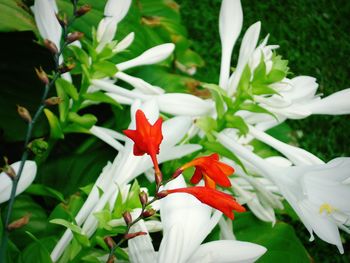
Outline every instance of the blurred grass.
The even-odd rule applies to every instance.
[[[280,44],[278,53],[288,60],[292,72],[296,75],[308,75],[316,77],[320,86],[318,92],[326,95],[350,87],[350,64],[348,60],[350,56],[350,1],[346,0],[287,0],[283,1],[273,0],[264,1],[254,0],[242,1],[244,15],[243,32],[253,23],[259,20],[263,23],[260,39],[270,33],[269,44]],[[198,71],[196,78],[207,82],[217,83],[220,65],[221,50],[218,29],[218,19],[221,0],[204,0],[200,1],[184,0],[176,0],[181,6],[182,18],[188,29],[193,49],[201,55],[206,62],[206,66]],[[350,115],[344,116],[312,116],[307,119],[289,122],[293,129],[302,131],[303,137],[299,139],[299,146],[327,161],[340,156],[350,156],[350,137],[347,133],[350,129]],[[309,243],[306,229],[298,223],[297,232],[316,262],[350,262],[349,255],[339,256],[336,248],[327,244],[319,239],[314,242]],[[232,65],[236,65],[240,41],[234,47]],[[344,252],[349,254],[349,237],[348,239]]]

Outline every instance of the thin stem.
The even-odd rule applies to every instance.
[[[77,1],[74,1],[73,6],[74,15],[67,25],[63,27],[63,31],[62,35],[64,42],[60,47],[60,51],[54,56],[55,66],[55,72],[51,80],[45,87],[40,104],[32,119],[28,124],[27,130],[24,143],[24,148],[19,169],[16,175],[12,181],[12,187],[6,216],[4,226],[4,233],[1,239],[0,258],[2,263],[6,263],[6,253],[8,241],[9,233],[8,225],[10,224],[11,217],[17,190],[18,183],[21,177],[25,163],[29,156],[29,150],[28,145],[32,136],[34,126],[41,114],[45,108],[45,100],[47,99],[50,89],[54,86],[55,82],[61,74],[59,71],[59,58],[68,44],[66,38],[68,34],[68,30],[72,23],[76,17],[75,15],[77,7]]]

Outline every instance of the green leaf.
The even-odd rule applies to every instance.
[[[33,18],[29,12],[25,11],[25,9],[21,7],[21,3],[24,7],[24,4],[18,1],[8,0],[0,0],[0,8],[1,12],[0,21],[0,31],[4,32],[5,31],[32,31],[36,29],[35,23]]]
[[[245,213],[237,213],[233,225],[237,239],[241,241],[246,241],[262,245],[266,247],[267,251],[257,262],[261,263],[266,262],[302,262],[309,263],[310,261],[308,254],[300,241],[297,237],[292,227],[286,223],[278,222],[272,228],[271,223],[263,222],[254,217],[250,211]]]
[[[69,121],[73,122],[87,129],[89,129],[97,122],[97,118],[92,114],[85,114],[81,116],[78,114],[74,112],[70,112],[68,115],[68,117]]]
[[[72,231],[74,236],[79,243],[80,244],[85,247],[89,247],[90,246],[90,242],[88,237],[87,236],[83,234],[82,229],[78,226],[71,223],[66,220],[58,218],[56,219],[54,219],[50,220],[50,223],[61,225],[71,230]]]
[[[251,98],[250,83],[251,73],[250,69],[248,65],[246,65],[246,66],[242,73],[237,89],[237,95],[238,99],[242,100],[243,99],[247,99]]]
[[[104,210],[97,212],[94,213],[94,215],[98,221],[99,225],[99,228],[102,228],[108,230],[112,230],[112,227],[107,223],[112,220],[112,216],[110,211],[108,210],[110,209],[104,209]]]
[[[249,129],[247,125],[242,117],[230,114],[226,114],[225,117],[226,123],[225,127],[228,128],[235,128],[239,130],[241,134],[242,135],[246,135],[249,131]]]
[[[44,185],[40,184],[32,184],[27,188],[25,192],[34,195],[45,196],[52,197],[62,202],[64,202],[64,196],[58,191],[54,189]]]
[[[121,218],[124,211],[125,211],[125,207],[123,203],[123,200],[122,195],[120,189],[119,189],[118,193],[114,207],[112,216],[114,217],[112,218]]]
[[[117,72],[118,71],[114,63],[107,61],[100,61],[98,62],[93,64],[92,67],[94,73],[93,73],[92,77],[95,78],[113,77]]]
[[[34,243],[32,243],[28,246],[26,248],[22,253],[21,256],[21,262],[24,263],[30,263],[45,262],[49,263],[52,262],[49,251],[46,248],[41,240],[37,239],[34,235],[27,231],[28,232],[26,232],[29,237],[34,240]]]
[[[69,100],[70,100],[68,95],[63,88],[62,85],[60,85],[56,83],[55,87],[56,87],[57,96],[62,100],[60,104],[58,105],[59,111],[59,118],[62,124],[63,123],[67,120],[66,119],[69,111],[70,104]]]
[[[202,117],[198,119],[197,118],[196,125],[197,126],[201,129],[207,134],[209,134],[213,131],[217,130],[217,125],[216,120],[209,116],[204,116],[206,117]]]
[[[267,80],[269,83],[273,83],[278,82],[282,80],[286,77],[286,73],[283,71],[276,69],[272,69],[267,76]]]
[[[264,108],[255,103],[246,103],[242,104],[238,107],[242,110],[246,110],[252,112],[259,113],[263,113],[268,114],[276,118],[276,116],[272,113]]]
[[[74,45],[70,45],[69,48],[73,53],[77,60],[81,63],[88,66],[89,64],[89,56],[84,50],[79,47]]]
[[[73,100],[77,100],[79,99],[79,95],[77,90],[75,86],[70,82],[62,78],[58,78],[55,83],[57,87],[58,85],[60,90],[61,89],[65,91]]]
[[[103,92],[99,91],[96,92],[90,93],[88,93],[84,94],[83,97],[85,100],[89,100],[99,102],[107,103],[118,107],[122,109],[122,107],[120,104],[110,97]]]
[[[134,180],[134,181],[128,194],[127,200],[126,203],[126,209],[130,209],[129,210],[136,208],[140,208],[141,206],[140,199],[139,201],[140,186],[137,180]]]
[[[202,85],[203,87],[208,89],[211,91],[213,99],[214,99],[217,113],[219,118],[223,117],[226,111],[225,106],[225,100],[223,99],[228,97],[225,91],[217,85],[213,84],[211,84],[203,83]]]
[[[274,89],[265,84],[257,83],[253,81],[252,86],[252,91],[254,95],[267,95],[278,94],[278,92]]]
[[[63,139],[64,137],[64,135],[60,125],[60,123],[57,117],[48,109],[44,109],[44,112],[48,120],[50,127],[50,138],[55,139]]]

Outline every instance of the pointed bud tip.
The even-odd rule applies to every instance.
[[[111,238],[113,237],[108,236],[103,239],[106,245],[111,249],[115,246],[115,243],[113,239]]]
[[[139,199],[141,203],[143,206],[147,204],[148,200],[148,197],[146,192],[143,191],[139,193]]]
[[[77,31],[70,33],[66,38],[67,43],[69,44],[75,41],[79,40],[84,37],[84,33]]]
[[[85,15],[87,13],[91,10],[91,5],[87,4],[86,4],[82,6],[76,11],[75,16],[78,17]]]
[[[49,84],[49,79],[46,73],[42,68],[41,66],[38,70],[38,68],[35,68],[35,71],[38,77],[45,85]]]
[[[130,212],[127,211],[123,213],[123,217],[126,224],[126,225],[130,225],[132,222],[132,217],[130,213]]]
[[[44,42],[45,47],[53,54],[57,54],[58,53],[58,49],[56,45],[54,44],[56,43],[54,43],[48,39],[45,39]]]
[[[128,240],[134,238],[138,236],[144,235],[148,235],[147,234],[146,232],[139,231],[141,232],[129,233],[124,235],[124,239]]]
[[[158,192],[156,195],[158,199],[160,199],[165,197],[170,193],[166,190],[165,190]]]
[[[26,108],[19,105],[17,105],[17,111],[21,118],[27,122],[30,123],[32,120],[31,116],[29,112]]]
[[[59,97],[51,97],[45,100],[45,104],[48,106],[52,106],[57,105],[61,103],[62,103],[63,100]]]

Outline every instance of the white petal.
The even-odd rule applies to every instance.
[[[314,97],[318,87],[318,85],[315,78],[308,76],[299,76],[292,79],[291,80],[291,84],[293,88],[290,90],[281,92],[282,95],[287,97],[291,100],[295,102],[308,100],[313,98]]]
[[[134,32],[131,32],[124,38],[119,42],[113,50],[113,52],[119,52],[123,51],[129,47],[132,43],[134,40],[135,35]]]
[[[97,40],[99,43],[97,50],[99,52],[103,49],[105,45],[113,40],[117,29],[117,23],[115,19],[111,17],[104,17],[100,22],[98,26],[97,33]]]
[[[235,71],[230,80],[229,86],[227,91],[229,96],[230,95],[231,95],[235,92],[243,71],[254,51],[256,47],[258,40],[260,32],[261,23],[260,22],[256,22],[256,23],[250,26],[244,35],[240,49],[239,57],[236,70]]]
[[[137,57],[131,60],[117,64],[116,67],[117,65],[118,70],[123,71],[130,68],[139,66],[144,65],[155,64],[164,60],[172,53],[175,47],[176,46],[172,43],[166,43],[168,44],[164,44],[156,46],[147,50],[143,53]]]
[[[37,170],[37,166],[35,162],[33,161],[26,161],[24,165],[20,179],[17,186],[16,192],[16,196],[20,194],[31,185],[35,178]],[[9,177],[5,172],[1,172],[3,173],[0,173],[0,203],[6,202],[10,199],[12,187],[12,181]],[[18,173],[21,162],[19,160],[18,162],[11,164],[11,166],[17,174]]]
[[[191,263],[231,263],[236,262],[243,263],[254,262],[266,252],[266,248],[262,246],[255,244],[247,242],[243,242],[230,240],[222,240],[218,241],[214,241],[203,244],[199,248],[191,258],[186,262]]]
[[[173,146],[178,143],[179,143],[181,139],[185,136],[189,129],[192,123],[192,121],[190,117],[181,116],[177,116],[177,117],[172,118],[164,122],[162,126],[162,133],[165,135],[162,142],[162,145]]]
[[[160,111],[174,115],[198,116],[205,115],[209,113],[213,108],[213,101],[206,101],[199,98],[193,95],[180,93],[169,93],[167,94],[163,94],[156,97],[160,110]]]
[[[134,87],[136,89],[142,93],[147,94],[154,95],[163,94],[165,91],[159,87],[151,85],[142,79],[131,76],[123,72],[119,71],[119,72],[115,74],[115,78],[116,77],[128,83]]]
[[[89,131],[92,134],[103,141],[108,144],[114,148],[119,151],[122,149],[123,149],[123,145],[116,140],[108,133],[103,129],[105,128],[99,127],[94,125],[94,126],[91,127]]]
[[[148,234],[146,235],[139,236],[137,237],[129,240],[128,243],[129,254],[130,262],[139,263],[152,263],[156,262],[156,253],[153,247],[152,241],[150,235]],[[130,233],[138,232],[140,231],[148,233],[145,223],[142,219],[130,229]]]
[[[108,0],[105,6],[104,13],[105,16],[113,17],[116,21],[118,23],[125,17],[129,9],[131,4],[131,0]]]
[[[183,239],[184,240],[183,234],[184,230],[182,229],[180,225],[173,225],[169,230],[168,232],[164,233],[164,235],[161,243],[160,246],[158,254],[158,263],[165,263],[163,262],[172,263],[176,263],[183,262],[182,257],[183,259],[183,255],[182,253],[184,245]]]
[[[350,114],[350,87],[349,89],[345,89],[335,93],[331,94],[331,95],[321,99],[322,100],[316,100],[312,102],[307,105],[305,105],[312,113],[313,114],[318,114],[337,115]]]
[[[226,90],[229,77],[230,71],[230,65],[232,53],[233,48],[242,28],[243,16],[242,6],[241,5],[240,0],[223,0],[221,6],[219,20],[219,28],[222,50],[220,76],[219,86]]]

